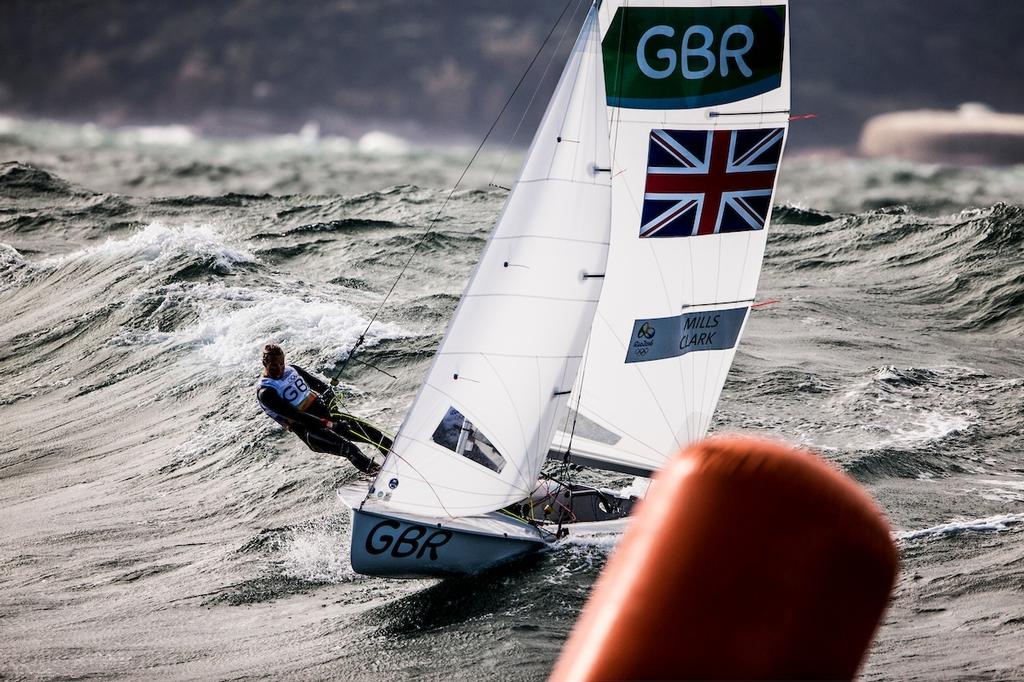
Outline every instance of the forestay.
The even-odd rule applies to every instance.
[[[524,166],[462,298],[428,374],[366,499],[364,509],[413,513],[430,517],[455,517],[491,511],[520,500],[530,494],[553,436],[555,412],[564,404],[575,379],[601,288],[607,258],[610,212],[609,150],[605,88],[595,10],[591,10],[529,151]]]
[[[573,437],[572,451],[623,469],[657,470],[675,451],[705,435],[754,298],[766,242],[777,169],[788,128],[790,98],[787,2],[734,1],[727,3],[705,1],[640,3],[605,0],[599,9],[608,103],[613,130],[612,232],[607,274],[581,378],[572,402],[590,429]],[[560,432],[554,447],[564,449],[569,436]]]

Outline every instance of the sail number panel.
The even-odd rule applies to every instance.
[[[694,109],[738,101],[766,93],[781,86],[785,47],[786,9],[785,5],[731,7],[621,7],[617,9],[602,43],[607,102],[611,106],[638,109]]]

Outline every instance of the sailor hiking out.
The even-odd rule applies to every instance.
[[[354,443],[370,445],[386,456],[392,445],[392,439],[379,429],[355,416],[332,409],[336,399],[332,388],[299,366],[286,364],[283,348],[275,344],[266,344],[262,353],[263,374],[257,384],[257,398],[261,407],[270,417],[302,439],[312,451],[347,457],[356,468],[365,473],[375,473],[379,468],[372,458],[365,455]]]

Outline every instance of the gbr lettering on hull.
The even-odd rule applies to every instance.
[[[367,535],[364,547],[367,553],[374,555],[389,553],[392,558],[400,559],[413,557],[417,559],[427,558],[432,561],[438,561],[438,549],[448,543],[453,536],[453,532],[442,529],[429,529],[425,526],[417,524],[408,525],[400,534],[394,534],[403,524],[393,520],[383,520],[376,524]]]

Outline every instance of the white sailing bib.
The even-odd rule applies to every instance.
[[[260,378],[258,388],[271,388],[286,401],[298,410],[304,410],[312,401],[315,395],[308,386],[299,373],[290,366],[287,366],[282,376],[277,379],[265,376]],[[285,419],[261,404],[262,409],[274,419],[282,423],[287,423]]]

